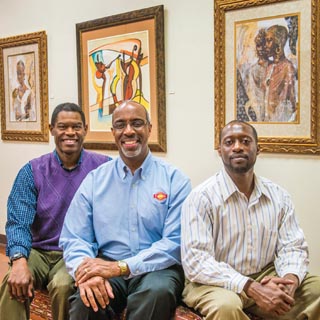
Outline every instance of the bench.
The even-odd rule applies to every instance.
[[[36,290],[35,295],[30,307],[30,315],[33,320],[32,315],[37,316],[39,320],[39,318],[47,320],[52,320],[51,308],[51,304],[49,296],[47,290]],[[176,310],[174,316],[172,320],[202,320],[202,317],[197,314],[196,312],[185,306],[179,305]],[[117,316],[114,320],[125,320],[125,312],[122,314]],[[264,320],[256,316],[249,314],[248,315],[251,320]]]
[[[36,290],[35,295],[30,307],[30,315],[32,320],[32,315],[39,317],[46,320],[52,320],[51,308],[51,304],[49,296],[47,291],[43,290]],[[202,318],[190,309],[182,305],[177,307],[175,314],[172,320],[201,320]],[[117,316],[116,320],[125,320],[125,313]]]

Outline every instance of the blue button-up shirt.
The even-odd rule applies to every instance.
[[[112,162],[104,164],[89,174],[81,184],[70,206],[66,216],[60,239],[60,244],[63,248],[67,268],[72,276],[85,257],[96,257],[98,253],[110,259],[127,261],[132,276],[163,269],[175,264],[180,264],[180,222],[181,206],[184,200],[191,190],[190,180],[177,169],[161,160],[153,157],[150,152],[141,167],[132,174],[120,157]]]

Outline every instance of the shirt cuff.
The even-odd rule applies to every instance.
[[[242,292],[245,285],[249,279],[249,277],[244,276],[239,273],[237,273],[231,278],[230,282],[228,282],[226,289],[230,290],[237,293],[241,293]]]
[[[12,247],[8,253],[9,258],[13,256],[15,254],[19,253],[23,254],[27,259],[29,256],[30,250],[29,252],[24,248],[26,247],[20,246],[15,246],[13,249]]]

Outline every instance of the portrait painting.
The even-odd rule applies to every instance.
[[[235,27],[236,68],[237,72],[236,78],[236,109],[237,119],[245,121],[267,123],[299,123],[299,37],[298,39],[300,21],[298,13],[292,15],[276,17],[271,17],[249,21],[236,22]]]
[[[0,85],[1,113],[1,136],[2,140],[39,142],[49,141],[48,124],[48,77],[47,54],[47,36],[45,31],[41,31],[32,33],[19,35],[0,39],[0,74],[1,78]]]
[[[240,120],[248,122],[254,126],[259,136],[259,144],[261,152],[275,153],[320,154],[320,118],[319,105],[320,83],[317,79],[320,73],[319,52],[320,17],[319,13],[320,5],[318,1],[308,0],[234,0],[230,1],[222,0],[215,0],[214,7],[214,147],[219,148],[219,134],[224,125],[233,120]]]
[[[108,149],[117,150],[112,133],[112,116],[115,109],[124,101],[132,100],[144,106],[152,124],[152,129],[148,144],[152,151],[165,152],[166,146],[165,80],[164,47],[164,7],[160,5],[79,23],[76,25],[77,39],[78,78],[79,102],[88,120],[88,131],[85,142],[85,147],[91,149]]]
[[[35,105],[36,98],[35,81],[35,66],[34,68],[35,60],[34,53],[32,52],[21,55],[12,55],[8,56],[9,91],[10,91],[9,97],[10,105],[10,122],[29,121],[37,121],[37,111]]]

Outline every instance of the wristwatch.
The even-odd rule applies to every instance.
[[[120,269],[120,276],[126,275],[128,271],[128,267],[126,262],[124,261],[118,261],[118,266]]]
[[[24,255],[21,253],[15,253],[14,255],[10,257],[10,260],[9,265],[12,266],[13,261],[17,260],[24,257],[25,258],[26,258],[25,255]]]

